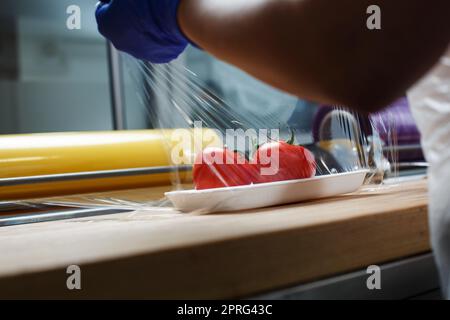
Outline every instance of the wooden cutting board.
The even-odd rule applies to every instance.
[[[233,298],[246,297],[274,289],[302,283],[429,251],[427,216],[426,180],[371,188],[352,194],[317,201],[229,214],[201,215],[180,214],[169,208],[152,208],[131,213],[28,225],[0,228],[0,298],[59,298]],[[72,264],[80,265],[82,273],[82,291],[69,291],[66,287],[66,268]]]

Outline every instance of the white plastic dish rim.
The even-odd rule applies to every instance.
[[[328,179],[335,177],[340,177],[348,175],[362,174],[365,173],[365,174],[369,173],[369,169],[363,169],[341,173],[330,174],[303,179],[289,180],[272,182],[246,185],[231,187],[216,188],[200,190],[191,189],[187,190],[171,191],[164,194],[167,196],[174,195],[187,194],[201,194],[214,193],[222,191],[239,191],[247,189],[255,189],[262,188],[270,186],[285,185],[300,183],[305,183],[307,182]]]

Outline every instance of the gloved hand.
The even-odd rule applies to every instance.
[[[139,59],[146,60],[155,63],[166,63],[178,57],[184,50],[188,44],[188,39],[184,36],[179,27],[177,19],[177,12],[180,0],[102,0],[97,4],[96,17],[99,32],[105,37],[110,40],[117,49],[128,53]]]

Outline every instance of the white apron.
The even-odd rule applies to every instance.
[[[450,172],[450,48],[433,70],[408,92],[412,111],[422,135],[422,143],[426,158],[430,165],[428,174],[429,188],[429,221],[431,233],[431,240],[441,280],[442,290],[446,298],[450,298]]]

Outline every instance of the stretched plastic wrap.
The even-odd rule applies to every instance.
[[[308,129],[293,128],[287,121],[262,110],[246,109],[246,105],[229,105],[180,61],[164,65],[155,65],[123,55],[127,71],[131,77],[142,108],[146,110],[152,130],[132,132],[38,135],[5,137],[0,140],[0,169],[2,173],[0,189],[2,200],[28,199],[23,203],[34,203],[88,207],[103,206],[128,209],[163,208],[172,206],[181,211],[210,212],[239,210],[277,205],[333,196],[358,190],[363,185],[379,185],[387,175],[395,175],[399,166],[399,141],[412,145],[419,144],[418,134],[410,115],[406,98],[401,99],[379,114],[363,115],[340,106],[319,106]],[[416,162],[421,156],[420,152],[409,157]],[[32,202],[28,198],[40,198]]]

